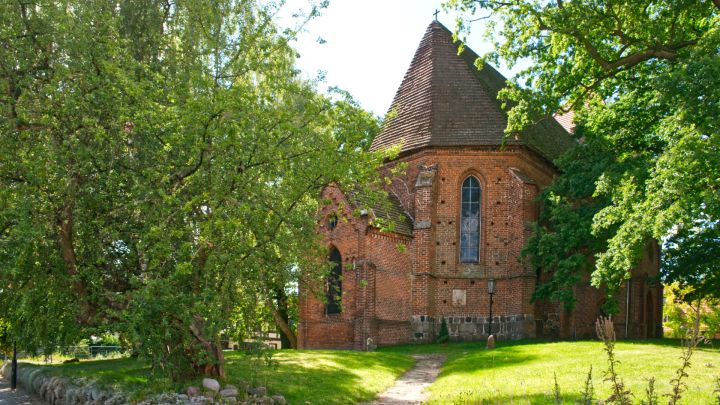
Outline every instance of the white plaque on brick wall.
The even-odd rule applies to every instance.
[[[452,302],[453,306],[465,306],[466,304],[466,290],[453,289],[452,294]]]

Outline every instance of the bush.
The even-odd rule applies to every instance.
[[[448,328],[447,323],[444,317],[441,320],[440,330],[436,341],[438,343],[445,343],[449,341],[449,332]]]

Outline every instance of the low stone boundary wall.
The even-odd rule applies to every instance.
[[[130,403],[123,394],[103,390],[90,381],[83,378],[72,378],[49,376],[42,367],[26,366],[21,363],[18,367],[18,385],[29,393],[37,396],[50,405],[122,405]],[[0,371],[3,378],[10,378],[11,367],[7,363]]]
[[[236,387],[229,385],[222,389],[217,381],[212,379],[203,379],[203,388],[189,386],[187,394],[169,393],[162,393],[151,398],[139,402],[129,401],[125,394],[102,389],[92,381],[86,378],[75,378],[52,376],[48,375],[42,366],[28,366],[21,364],[18,367],[18,385],[30,394],[37,396],[50,405],[123,405],[127,404],[146,405],[181,405],[200,404],[204,405],[217,404],[252,404],[285,405],[287,400],[281,395],[268,396],[267,391],[264,387],[248,388],[244,391],[247,395],[243,394],[246,399],[238,399],[241,393]],[[7,362],[0,370],[0,375],[4,378],[10,378],[11,368]]]
[[[416,315],[411,318],[411,325],[414,342],[430,342],[436,339],[443,318],[445,319],[448,327],[450,341],[478,341],[487,339],[489,330],[489,318],[485,316],[455,314],[446,316],[438,316]],[[533,315],[519,315],[493,316],[493,334],[497,338],[503,340],[516,340],[530,338],[535,338],[535,320]]]

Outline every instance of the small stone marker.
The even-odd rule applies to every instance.
[[[199,388],[194,386],[191,386],[187,388],[187,394],[190,398],[199,396],[200,394],[201,393]]]
[[[494,349],[495,347],[495,340],[494,335],[489,335],[487,341],[487,349],[490,350]]]
[[[205,388],[216,393],[220,390],[220,385],[218,381],[214,379],[208,378],[204,378],[202,382],[204,388]]]

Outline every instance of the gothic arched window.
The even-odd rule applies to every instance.
[[[460,233],[460,261],[466,263],[479,262],[480,233],[480,195],[481,191],[479,182],[474,176],[469,176],[463,181],[461,191],[461,210]]]
[[[342,294],[342,262],[340,253],[337,249],[333,247],[329,256],[329,260],[333,266],[326,280],[326,314],[337,314],[341,312]]]

